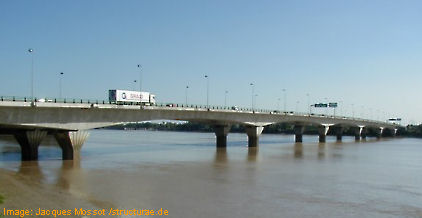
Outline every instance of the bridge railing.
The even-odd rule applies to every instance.
[[[284,115],[306,116],[321,117],[331,118],[338,119],[344,119],[362,121],[381,123],[388,123],[387,121],[383,121],[352,117],[342,116],[337,115],[337,116],[325,114],[320,114],[308,113],[289,111],[283,111],[267,109],[250,108],[246,107],[226,106],[207,105],[195,104],[164,103],[156,103],[153,107],[172,108],[188,108],[192,109],[215,110],[237,111],[239,112],[266,113]],[[34,102],[60,103],[73,104],[79,104],[116,105],[116,103],[108,100],[77,99],[75,98],[50,98],[34,98]],[[32,99],[30,97],[8,96],[0,96],[0,101],[27,102],[32,102]],[[139,103],[126,102],[122,105],[139,105]]]

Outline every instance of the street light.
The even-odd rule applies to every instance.
[[[143,74],[142,76],[143,72],[143,68],[142,65],[138,64],[137,66],[139,69],[139,74],[140,72],[139,79],[139,91],[142,92],[142,78]]]
[[[277,110],[281,111],[280,110],[280,100],[282,99],[278,98],[277,101]]]
[[[307,98],[307,102],[309,113],[310,114],[311,114],[311,110],[310,99],[310,94],[308,93],[306,94]]]
[[[327,106],[325,110],[325,113],[328,117],[328,106]],[[324,98],[326,104],[328,105],[328,99],[329,98]]]
[[[299,111],[299,107],[300,101],[296,101],[296,105],[295,112],[298,113]]]
[[[225,94],[224,103],[224,107],[226,107],[227,100],[227,96],[228,92],[226,89]]]
[[[209,76],[207,75],[203,76],[206,78],[207,86],[207,108],[209,108]]]
[[[35,51],[31,48],[29,48],[28,51],[30,53],[31,57],[31,105],[34,106],[34,62],[33,51]]]
[[[286,100],[286,89],[282,89],[284,97],[284,112],[286,112],[287,111],[286,106],[287,105]]]
[[[134,85],[133,90],[136,90],[136,86],[137,80],[132,81],[134,82]]]
[[[59,97],[61,100],[62,96],[62,77],[64,74],[65,73],[61,72],[59,74]]]
[[[354,104],[351,104],[352,110],[352,117],[354,120]]]
[[[189,87],[187,84],[185,91],[185,103],[187,107],[188,104],[188,91]]]
[[[257,104],[257,102],[256,104],[257,100],[258,94],[256,94],[252,97],[254,97],[254,105]]]
[[[254,109],[254,86],[256,86],[252,83],[250,83],[250,84],[252,91],[252,96],[251,94],[252,98],[252,112]]]

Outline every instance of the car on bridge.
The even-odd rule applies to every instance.
[[[37,101],[39,102],[53,102],[53,100],[52,99],[42,98]]]

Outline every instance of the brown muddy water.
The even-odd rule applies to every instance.
[[[52,140],[44,142],[53,146],[40,146],[38,162],[21,162],[19,147],[11,137],[4,137],[0,144],[0,194],[5,197],[0,213],[5,209],[32,210],[32,214],[23,217],[51,217],[55,216],[35,216],[38,210],[50,211],[69,210],[70,214],[55,217],[84,217],[75,213],[75,209],[105,211],[104,215],[85,214],[85,217],[178,217],[182,218],[259,217],[422,217],[422,140],[403,138],[375,140],[371,139],[356,143],[352,137],[344,137],[343,143],[336,143],[334,138],[328,136],[326,144],[319,144],[316,136],[305,136],[303,145],[294,143],[294,135],[262,135],[258,149],[248,149],[246,134],[228,134],[228,149],[216,149],[214,133],[196,133],[174,132],[93,130],[82,151],[80,160],[62,161],[60,148]],[[167,210],[169,216],[142,216],[110,214],[111,208],[128,211],[134,209]]]

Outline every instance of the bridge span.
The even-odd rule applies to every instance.
[[[165,107],[165,105],[153,106],[125,105],[118,105],[106,103],[66,103],[38,102],[34,103],[23,101],[0,101],[0,134],[6,134],[13,135],[21,147],[22,155],[22,160],[38,160],[38,148],[44,138],[48,135],[53,135],[62,149],[62,159],[67,160],[73,159],[79,152],[88,135],[86,130],[125,123],[158,120],[179,120],[205,123],[213,126],[216,137],[216,147],[227,147],[227,136],[232,125],[237,124],[244,125],[248,139],[249,148],[258,146],[259,138],[265,126],[277,123],[288,123],[294,125],[295,137],[295,142],[300,143],[306,126],[318,126],[319,142],[325,142],[327,134],[330,128],[335,130],[337,140],[341,141],[344,131],[350,128],[354,130],[356,141],[365,138],[368,128],[376,131],[377,137],[381,137],[387,131],[394,136],[399,125],[378,121],[346,117],[296,113],[283,113],[276,111],[231,110],[226,108],[212,107],[207,108],[195,106]]]

